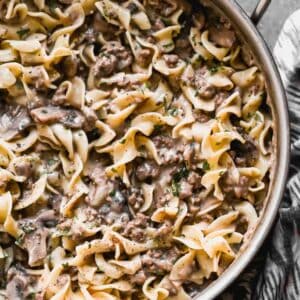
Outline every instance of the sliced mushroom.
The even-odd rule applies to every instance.
[[[82,128],[83,124],[84,124],[85,120],[84,116],[78,111],[74,109],[64,109],[59,107],[49,106],[44,106],[46,107],[42,107],[31,110],[31,115],[35,122],[45,124],[61,123],[67,127],[74,128]]]
[[[0,103],[0,138],[7,140],[9,140],[13,138],[17,135],[25,130],[33,124],[31,119],[26,108],[20,105],[11,105]]]

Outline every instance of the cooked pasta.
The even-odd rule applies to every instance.
[[[264,77],[248,49],[239,39],[229,21],[206,4],[184,0],[73,0],[0,0],[0,284],[0,299],[98,300],[139,299],[162,300],[187,300],[222,273],[243,250],[256,228],[269,190],[274,152],[272,111]]]

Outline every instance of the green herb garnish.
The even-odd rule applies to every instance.
[[[28,300],[35,300],[36,298],[36,293],[34,292],[30,293],[26,298]]]
[[[168,110],[168,114],[172,116],[177,116],[178,114],[178,109],[174,107],[173,107]]]
[[[202,166],[203,170],[207,171],[210,170],[210,166],[208,162],[206,160],[204,161]]]
[[[23,233],[19,236],[18,236],[15,242],[16,245],[21,246],[22,246],[22,245],[24,241],[25,234]]]
[[[57,164],[57,160],[53,159],[49,159],[47,162],[49,166],[51,166],[55,164],[56,162]]]
[[[171,20],[166,18],[161,18],[161,19],[165,26],[172,26],[173,24]]]
[[[180,196],[179,195],[180,189],[180,184],[174,180],[172,180],[171,191],[172,189],[172,194],[176,197]]]
[[[213,61],[209,67],[209,70],[211,74],[214,74],[218,72],[221,66],[221,64],[219,62]]]
[[[22,29],[21,29],[17,31],[17,35],[18,34],[20,39],[22,39],[26,36],[27,36],[30,31],[30,29],[24,29],[26,28]]]
[[[173,175],[173,180],[178,183],[180,181],[185,178],[187,178],[189,174],[189,170],[185,167],[187,166],[182,166],[184,167],[181,167],[179,171]]]
[[[255,113],[255,120],[257,121],[261,121],[260,117],[258,113]]]
[[[164,127],[161,125],[156,124],[155,126],[154,124],[154,130],[158,132]]]
[[[174,43],[167,43],[169,44],[164,44],[163,47],[165,48],[169,48],[174,46]]]
[[[35,225],[30,222],[29,222],[27,223],[26,223],[22,225],[21,224],[21,229],[26,233],[28,234],[34,232],[36,229]]]
[[[58,6],[57,0],[48,0],[48,3],[49,9],[51,13],[55,13],[55,10]]]
[[[114,188],[109,194],[110,197],[114,197],[116,193],[116,191]]]

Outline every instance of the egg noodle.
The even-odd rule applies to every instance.
[[[272,113],[264,77],[246,46],[240,42],[228,19],[218,15],[207,5],[185,0],[132,0],[124,1],[100,0],[0,0],[0,284],[0,299],[107,300],[127,299],[176,300],[190,299],[205,285],[218,277],[238,256],[246,240],[251,239],[269,190],[270,173],[274,152]]]

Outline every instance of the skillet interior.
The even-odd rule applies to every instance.
[[[218,295],[235,280],[252,259],[259,249],[270,230],[272,226],[278,210],[284,190],[289,164],[289,121],[287,107],[287,102],[283,86],[277,68],[270,52],[264,40],[248,16],[237,3],[232,0],[212,0],[210,1],[203,1],[203,4],[210,6],[215,9],[217,13],[225,15],[231,22],[239,36],[240,40],[246,44],[254,55],[258,65],[265,75],[269,95],[271,100],[269,104],[272,108],[275,125],[274,151],[275,151],[273,167],[271,171],[271,183],[269,193],[264,205],[257,228],[253,233],[252,238],[245,242],[242,248],[239,256],[220,277],[210,284],[202,291],[195,296],[194,300],[213,299]]]

